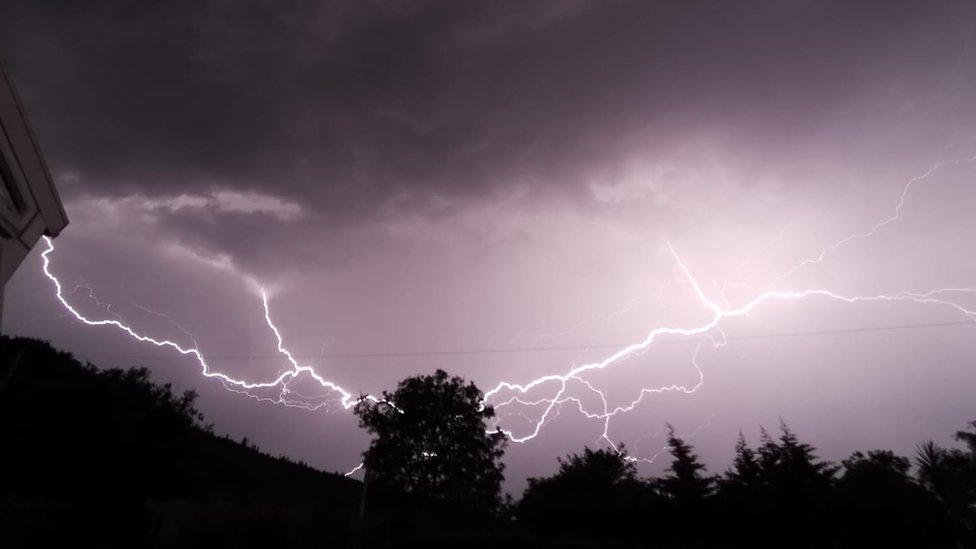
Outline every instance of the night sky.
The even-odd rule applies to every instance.
[[[89,318],[120,318],[143,333],[199,347],[214,369],[239,379],[266,381],[289,368],[265,322],[257,284],[265,287],[286,347],[324,377],[357,394],[391,389],[405,376],[444,368],[490,389],[502,381],[521,383],[603,359],[661,327],[695,328],[712,317],[668,246],[672,246],[711,303],[734,310],[767,290],[827,290],[846,296],[927,295],[923,300],[772,299],[697,336],[669,336],[582,379],[603,391],[610,407],[630,405],[643,387],[696,386],[699,366],[705,381],[695,390],[648,395],[632,412],[613,417],[608,436],[640,458],[660,452],[665,421],[691,440],[715,471],[726,468],[739,428],[753,441],[782,419],[830,460],[871,447],[911,453],[915,442],[932,437],[942,442],[976,415],[976,312],[976,185],[976,4],[967,1],[881,2],[423,1],[70,3],[7,0],[0,5],[0,56],[13,76],[71,220],[50,257],[72,303]],[[5,290],[4,332],[43,338],[103,367],[147,365],[156,379],[200,392],[199,406],[217,430],[329,470],[355,467],[368,438],[328,391],[307,382],[294,387],[303,399],[325,404],[316,411],[285,407],[227,391],[191,358],[133,341],[112,327],[88,327],[66,314],[42,272],[39,249],[28,258]],[[603,423],[579,412],[604,410],[596,395],[575,379],[535,439],[508,447],[509,488],[555,470],[557,456],[602,444]],[[518,435],[530,434],[542,409],[532,405],[499,407],[503,427]],[[661,470],[663,459],[640,467],[647,475]],[[553,384],[525,399],[554,397]]]

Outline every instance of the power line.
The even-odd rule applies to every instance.
[[[387,358],[474,355],[505,354],[582,350],[609,348],[622,348],[633,343],[612,343],[581,345],[518,347],[419,351],[366,352],[308,355],[293,355],[296,359],[331,358]],[[730,341],[756,340],[811,336],[833,335],[915,329],[961,326],[976,326],[976,322],[968,320],[936,323],[903,324],[856,328],[728,336],[723,339]],[[279,354],[267,355],[208,355],[206,360],[241,360],[286,359]],[[90,357],[127,359],[179,360],[185,357],[179,356],[103,354],[94,354]],[[721,338],[707,337],[698,338],[659,340],[655,345],[695,343],[714,341]]]

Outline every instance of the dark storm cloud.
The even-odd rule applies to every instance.
[[[499,173],[512,177],[567,173],[624,133],[668,116],[706,115],[741,104],[744,97],[763,99],[760,112],[737,114],[763,117],[769,125],[787,127],[832,105],[853,89],[880,58],[915,55],[915,69],[934,59],[953,61],[964,33],[926,33],[932,23],[945,24],[946,8],[959,3],[767,3],[761,10],[735,3],[669,4],[641,2],[580,3],[565,13],[543,11],[545,4],[462,2],[347,2],[312,6],[280,3],[197,2],[94,6],[90,2],[59,10],[50,3],[33,2],[3,10],[5,50],[24,86],[38,125],[56,163],[88,173],[97,190],[109,192],[132,186],[156,192],[180,190],[208,181],[222,185],[258,185],[325,192],[344,211],[352,199],[388,192],[391,187],[472,187]],[[957,17],[960,32],[968,23]]]
[[[787,155],[818,129],[817,123],[869,88],[891,79],[922,90],[956,72],[971,20],[960,2],[747,2],[575,2],[206,2],[123,4],[8,2],[0,13],[2,49],[20,83],[43,145],[67,196],[175,196],[223,189],[258,192],[301,204],[307,214],[301,228],[355,224],[385,216],[450,214],[467,201],[507,196],[513,186],[525,187],[527,201],[552,196],[590,204],[590,175],[614,167],[635,152],[657,156],[707,130],[742,151],[761,141],[766,155]],[[239,233],[240,215],[217,223],[196,222],[183,212],[164,222],[181,237],[218,250],[246,254]],[[866,103],[852,119],[889,111],[897,95]],[[276,229],[281,237],[291,234],[287,224]]]

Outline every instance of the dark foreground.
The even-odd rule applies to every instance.
[[[1,337],[0,352],[0,547],[199,547],[203,548],[486,547],[976,547],[976,436],[970,430],[958,433],[962,449],[945,449],[923,442],[913,460],[882,451],[853,455],[838,465],[822,461],[784,425],[776,436],[764,433],[760,445],[753,449],[741,441],[730,469],[721,476],[709,476],[690,446],[671,435],[672,466],[662,478],[640,479],[631,464],[614,452],[588,450],[563,460],[554,476],[533,480],[519,503],[504,503],[490,514],[466,512],[457,505],[391,493],[281,457],[269,456],[250,444],[215,435],[194,407],[194,394],[174,394],[169,386],[152,384],[146,369],[100,370],[37,340]]]

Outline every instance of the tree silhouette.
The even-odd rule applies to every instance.
[[[668,475],[658,480],[656,484],[659,491],[665,497],[674,505],[679,508],[700,506],[713,492],[715,487],[715,477],[703,475],[707,468],[700,462],[697,455],[693,451],[693,447],[677,437],[672,426],[668,423],[668,443],[669,451],[674,458],[668,469]]]
[[[394,393],[384,392],[380,403],[363,399],[355,406],[355,413],[360,419],[360,425],[375,436],[364,456],[364,463],[370,483],[389,492],[405,494],[428,501],[441,501],[470,510],[493,512],[498,510],[501,504],[500,492],[504,466],[500,462],[505,446],[505,435],[499,430],[489,433],[485,422],[495,416],[491,406],[482,406],[483,395],[475,385],[438,369],[434,375],[412,377],[401,381]]]
[[[699,460],[692,447],[676,435],[672,426],[667,423],[667,440],[669,451],[673,458],[664,477],[652,482],[657,491],[666,500],[667,522],[671,526],[670,530],[675,537],[675,541],[688,547],[707,542],[705,533],[695,528],[694,524],[699,521],[700,517],[709,513],[711,505],[710,498],[715,491],[716,479],[706,474],[706,468]]]
[[[831,499],[834,477],[837,467],[831,463],[819,460],[815,454],[815,448],[807,443],[801,442],[785,423],[780,423],[781,434],[778,440],[773,440],[766,431],[762,429],[762,443],[757,452],[762,472],[762,507],[773,523],[773,533],[780,535],[790,535],[798,537],[800,546],[815,547],[823,544],[830,531],[829,525],[833,519],[831,505]]]
[[[608,449],[592,450],[586,447],[582,454],[575,454],[559,460],[559,471],[549,478],[529,478],[529,484],[517,508],[517,516],[520,523],[531,531],[557,537],[585,538],[598,540],[610,538],[633,537],[638,530],[660,507],[652,490],[637,478],[636,468],[625,452]]]
[[[963,430],[956,433],[955,438],[966,444],[966,449],[944,449],[929,441],[919,445],[916,458],[919,468],[919,479],[924,486],[933,492],[944,505],[953,518],[957,535],[968,546],[976,546],[976,432]],[[976,421],[969,423],[969,428],[976,429]]]
[[[723,481],[724,485],[731,487],[733,486],[748,490],[757,488],[761,483],[762,470],[755,451],[749,446],[741,430],[740,429],[735,449],[732,468],[727,472],[726,477]]]
[[[759,455],[748,444],[741,430],[736,443],[732,466],[718,482],[718,492],[716,496],[716,514],[720,524],[719,529],[727,533],[723,544],[733,547],[750,546],[754,544],[751,526],[762,524],[767,513],[766,509],[767,501],[763,470]]]
[[[842,462],[844,473],[837,483],[837,505],[840,511],[841,523],[840,541],[843,546],[881,546],[952,547],[951,529],[942,507],[937,500],[909,475],[910,463],[908,458],[898,456],[890,451],[874,450],[865,455],[858,451]]]

